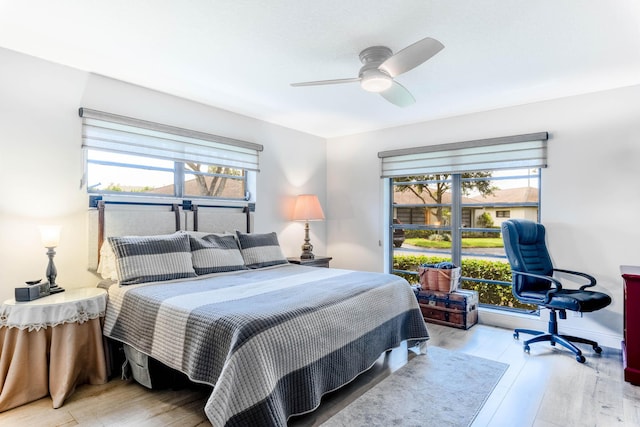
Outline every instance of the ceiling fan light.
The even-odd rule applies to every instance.
[[[361,81],[361,86],[364,90],[377,93],[382,92],[388,89],[392,86],[392,79],[388,76],[381,73],[376,73],[375,75],[363,77]]]

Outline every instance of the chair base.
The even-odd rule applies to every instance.
[[[535,336],[523,342],[523,348],[525,352],[529,353],[530,349],[530,344],[538,342],[549,342],[553,347],[557,343],[568,349],[575,355],[576,359],[579,363],[584,363],[586,359],[582,354],[581,350],[573,344],[573,342],[591,345],[594,350],[597,354],[601,353],[602,349],[596,341],[591,340],[579,337],[558,334],[557,321],[555,310],[550,310],[549,331],[546,333],[539,331],[527,329],[514,329],[514,339],[519,339],[519,334],[523,333]]]

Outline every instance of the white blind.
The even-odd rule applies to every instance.
[[[382,177],[395,177],[417,175],[445,173],[460,173],[502,169],[547,167],[547,148],[548,132],[541,132],[529,134],[428,146],[379,152],[377,157],[381,158]]]
[[[83,119],[82,134],[82,147],[118,153],[140,155],[184,162],[193,162],[258,171],[259,167],[259,152],[263,150],[263,145],[205,133],[88,109],[80,107],[79,114]]]

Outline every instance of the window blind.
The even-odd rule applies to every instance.
[[[378,156],[381,160],[381,173],[383,178],[417,175],[462,173],[488,170],[547,167],[547,148],[548,132],[542,132],[528,134],[429,146],[379,152]]]
[[[182,162],[192,162],[250,170],[259,171],[259,152],[263,150],[262,145],[215,135],[98,111],[80,107],[79,114],[82,119],[82,147],[125,154],[140,155]]]

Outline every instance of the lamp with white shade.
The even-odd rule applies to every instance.
[[[59,245],[61,226],[41,226],[40,229],[42,243],[45,248],[47,248],[47,255],[49,259],[46,271],[46,275],[49,285],[49,293],[53,294],[54,293],[62,292],[65,290],[58,286],[55,282],[57,275],[57,270],[53,261],[53,259],[56,253],[54,249]]]
[[[309,231],[309,221],[320,221],[325,219],[323,211],[317,196],[313,194],[303,194],[296,197],[292,220],[298,221],[305,221],[305,234],[304,243],[302,246],[302,253],[300,256],[301,259],[314,259],[315,257],[312,251],[314,247],[310,244]]]

